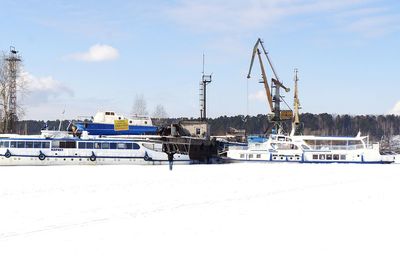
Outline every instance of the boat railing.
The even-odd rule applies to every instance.
[[[354,145],[310,145],[312,149],[317,150],[323,150],[321,151],[330,150],[357,150],[367,148],[372,148],[372,145],[368,145],[364,146],[363,144],[358,144]]]
[[[247,150],[248,148],[248,146],[229,146],[229,150]]]

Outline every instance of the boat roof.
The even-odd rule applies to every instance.
[[[319,136],[307,135],[303,135],[301,136],[294,136],[290,137],[293,139],[312,140],[362,140],[368,137],[366,136]]]

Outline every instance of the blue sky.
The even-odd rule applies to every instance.
[[[30,92],[24,97],[25,118],[44,119],[59,118],[65,108],[67,117],[72,118],[81,115],[92,115],[98,110],[110,109],[129,114],[136,95],[144,95],[150,115],[157,104],[162,104],[170,116],[199,117],[199,101],[198,90],[202,67],[202,53],[206,53],[206,72],[213,72],[213,80],[208,91],[208,112],[209,116],[247,114],[247,101],[250,114],[269,113],[266,97],[258,81],[260,77],[258,63],[254,67],[252,79],[246,79],[252,48],[258,37],[262,38],[281,79],[288,87],[293,87],[293,68],[299,68],[299,86],[302,111],[317,113],[325,112],[339,114],[384,114],[392,112],[400,114],[400,88],[398,79],[400,56],[400,2],[387,0],[305,0],[211,1],[207,0],[155,1],[6,1],[1,2],[0,31],[0,50],[8,51],[10,45],[14,45],[24,59],[24,72]],[[291,104],[292,93],[288,93],[285,99]]]

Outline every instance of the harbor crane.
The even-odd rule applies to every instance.
[[[282,127],[281,122],[283,120],[292,119],[292,111],[288,110],[281,112],[280,104],[282,96],[280,94],[280,88],[283,88],[287,93],[291,90],[282,84],[278,76],[273,65],[269,56],[263,44],[263,41],[259,38],[254,46],[253,50],[247,79],[250,79],[251,73],[253,67],[255,56],[257,55],[261,69],[262,79],[261,83],[263,83],[266,93],[269,106],[271,111],[274,115],[272,120],[274,124],[276,132],[279,133]],[[272,71],[274,76],[271,80],[271,88],[274,89],[274,94],[271,93],[270,85],[269,85],[266,73],[263,62],[261,56],[261,52],[259,46],[260,46],[267,59],[269,65]]]

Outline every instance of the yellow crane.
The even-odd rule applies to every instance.
[[[283,85],[278,76],[266,50],[263,44],[263,41],[259,38],[254,46],[251,59],[249,70],[247,77],[249,79],[251,75],[252,68],[254,63],[255,56],[257,55],[258,57],[261,70],[262,78],[262,82],[264,86],[266,93],[269,106],[271,111],[274,115],[273,121],[275,122],[275,126],[278,133],[280,128],[281,116],[280,104],[281,100],[280,92],[280,88],[283,88],[288,93],[290,89]],[[261,56],[261,52],[258,46],[260,46],[267,59],[269,65],[272,71],[274,76],[271,80],[271,87],[275,89],[274,94],[272,94],[267,78],[266,73],[263,62]]]

